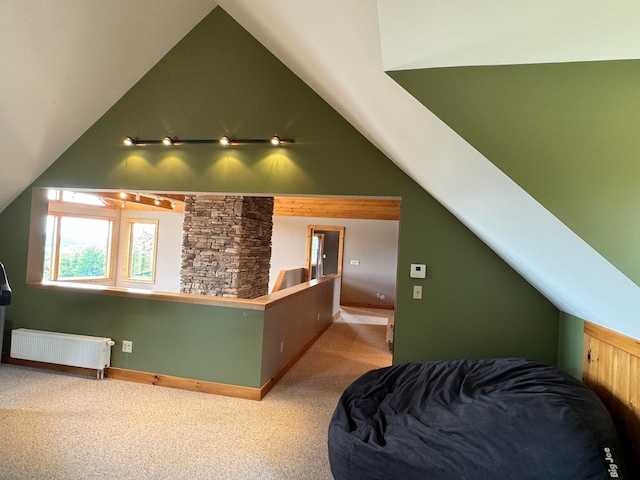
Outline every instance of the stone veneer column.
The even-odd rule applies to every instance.
[[[187,195],[185,199],[185,212],[183,230],[181,281],[181,293],[243,298],[254,298],[268,293],[269,271],[270,266],[273,207],[273,197],[253,197],[198,195]]]

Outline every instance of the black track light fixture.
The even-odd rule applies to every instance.
[[[136,146],[157,145],[161,144],[167,146],[178,146],[188,144],[218,144],[224,146],[230,146],[254,144],[270,144],[276,146],[296,143],[294,139],[285,139],[281,138],[276,134],[267,139],[252,139],[232,138],[226,135],[216,139],[179,139],[174,137],[166,136],[159,140],[139,140],[132,137],[128,136],[123,140],[123,144],[127,146]]]

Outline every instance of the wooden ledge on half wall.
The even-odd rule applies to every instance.
[[[180,303],[184,303],[254,310],[263,310],[268,306],[282,301],[289,297],[294,296],[311,287],[340,277],[334,274],[310,281],[273,293],[252,299],[231,298],[217,296],[186,294],[174,292],[168,292],[131,288],[116,287],[77,282],[49,281],[27,282],[26,287],[61,291],[133,298]]]

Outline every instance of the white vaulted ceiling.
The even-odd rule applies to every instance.
[[[631,19],[638,16],[633,3],[616,1],[630,13],[613,18],[598,2],[540,2],[511,2],[508,10],[497,0],[486,2],[420,0],[220,0],[218,4],[358,129],[364,135],[562,310],[640,339],[640,328],[629,313],[640,309],[640,289],[383,72],[387,68],[583,60],[580,51],[602,58],[637,58],[634,49],[615,35],[630,35]],[[41,0],[5,0],[0,3],[0,40],[3,68],[0,77],[0,123],[5,139],[0,145],[0,212],[216,5],[211,0],[68,0],[52,2]],[[513,41],[525,42],[513,49]]]
[[[488,0],[480,2],[473,0],[426,1],[420,0],[378,0],[383,55],[385,70],[467,66],[545,63],[632,59],[640,58],[640,33],[637,27],[637,20],[640,15],[640,3],[627,0],[613,0],[605,2],[598,0],[514,0],[507,2],[500,0]]]
[[[213,0],[135,0],[1,0],[0,6],[0,129],[4,140],[0,144],[0,212],[31,183],[208,13],[217,5]]]

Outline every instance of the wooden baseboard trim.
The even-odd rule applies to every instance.
[[[296,355],[295,355],[260,388],[261,395],[260,399],[262,399],[275,385],[293,366],[308,350],[317,340],[331,325],[340,315],[339,311],[308,341]]]
[[[382,305],[370,304],[350,302],[341,302],[340,304],[341,306],[357,308],[367,308],[376,309],[391,310],[395,310],[395,307],[392,305]]]
[[[98,376],[98,370],[80,367],[76,367],[51,363],[12,358],[9,354],[3,353],[1,358],[3,363],[8,364],[27,367],[61,372],[97,378]]]
[[[187,390],[234,397],[252,400],[261,400],[261,389],[192,379],[112,367],[107,367],[104,372],[104,377],[114,379]],[[2,354],[2,363],[59,372],[68,373],[90,377],[97,378],[98,370],[85,368],[12,358],[7,354]]]
[[[113,367],[106,367],[104,377],[113,379],[186,390],[260,401],[273,387],[294,365],[329,327],[339,316],[339,311],[307,342],[297,354],[260,388],[241,386],[193,379]],[[2,363],[89,376],[96,378],[98,370],[11,358],[8,354],[2,354]]]
[[[261,400],[259,388],[234,385],[186,378],[140,371],[131,370],[114,367],[110,367],[106,369],[105,376],[108,378],[146,384],[206,393],[233,397],[251,400]]]

